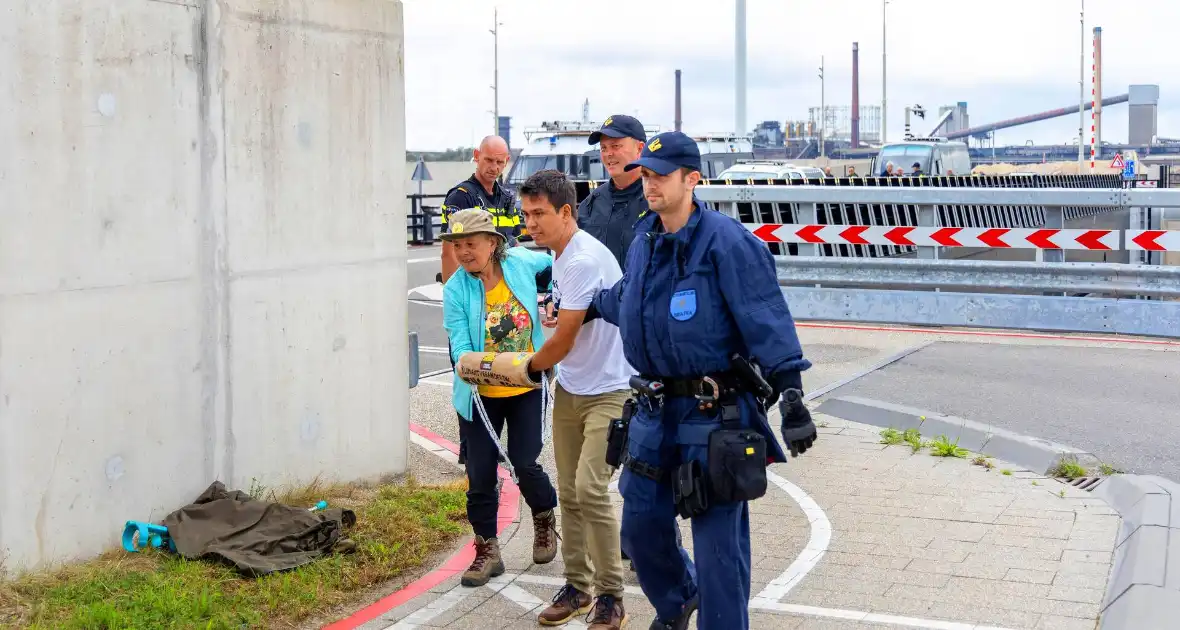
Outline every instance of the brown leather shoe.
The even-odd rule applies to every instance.
[[[552,509],[533,516],[534,527],[533,562],[537,564],[546,564],[552,561],[557,554],[558,544],[557,519]]]
[[[620,630],[626,625],[628,618],[620,598],[610,595],[601,595],[596,601],[593,611],[587,620],[590,630]]]
[[[552,600],[553,604],[538,615],[539,623],[546,626],[556,626],[565,624],[577,616],[590,612],[593,602],[591,595],[580,591],[572,585],[567,584],[561,588]]]
[[[474,544],[476,552],[476,556],[472,563],[462,577],[461,582],[463,586],[475,587],[485,585],[490,579],[504,573],[505,569],[497,539],[493,537],[486,539],[476,535]]]

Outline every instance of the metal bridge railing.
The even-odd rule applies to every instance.
[[[445,194],[411,194],[406,196],[411,205],[407,215],[407,242],[412,245],[433,245],[444,230],[444,226],[441,221],[440,207],[446,196]]]
[[[920,258],[941,258],[948,247],[1011,248],[1019,247],[1038,249],[1046,262],[1062,262],[1064,249],[1180,251],[1180,235],[1160,230],[1066,230],[1066,224],[1097,215],[1142,207],[1166,208],[1180,207],[1180,190],[1064,188],[1004,188],[868,187],[735,185],[698,187],[695,194],[719,211],[738,219],[769,245],[774,254],[788,256],[837,256],[867,258],[915,255]],[[843,230],[831,226],[866,229]],[[920,244],[914,237],[925,238]]]
[[[1180,208],[1180,190],[1043,188],[1039,189],[949,189],[908,187],[746,186],[700,186],[697,197],[739,220],[771,247],[790,252],[776,256],[779,282],[797,319],[1127,334],[1180,338],[1180,267],[1137,264],[1063,262],[1066,249],[1180,251],[1180,231],[1144,229],[1107,229],[1065,229],[1067,222],[1094,213],[1143,208]],[[1038,262],[990,261],[946,258],[947,251],[961,247],[1037,249]],[[1014,209],[1036,208],[1041,225],[1033,225],[1029,215],[1011,215]],[[773,223],[742,210],[768,206]],[[963,209],[964,214],[942,212],[943,207]],[[917,259],[899,257],[912,252]]]

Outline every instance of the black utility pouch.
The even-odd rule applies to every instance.
[[[633,399],[629,399],[624,403],[622,418],[612,419],[608,428],[605,458],[606,463],[613,468],[618,468],[621,464],[623,456],[627,452],[629,425],[636,404]]]
[[[767,443],[764,437],[753,429],[737,428],[728,428],[724,427],[710,434],[707,454],[709,485],[713,502],[720,503],[751,501],[761,497],[767,492]]]
[[[676,509],[681,518],[688,519],[705,513],[709,506],[709,499],[707,495],[707,482],[699,461],[691,460],[677,467],[673,481],[673,490]]]

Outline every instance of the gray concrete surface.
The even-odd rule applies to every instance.
[[[753,564],[752,628],[792,629],[907,627],[934,629],[1092,630],[1103,598],[1120,521],[1111,508],[1089,494],[1012,465],[1011,476],[1000,472],[1010,465],[999,461],[991,471],[962,459],[946,459],[880,444],[876,428],[817,414],[822,436],[816,447],[802,458],[772,467],[772,486],[766,497],[752,504]],[[535,616],[562,584],[560,559],[544,567],[531,564],[531,522],[526,518],[503,536],[508,574],[484,588],[463,588],[455,576],[423,596],[362,627],[368,630],[392,628],[537,628]],[[447,406],[449,387],[426,384],[412,392],[412,419],[451,439],[456,437],[454,417]],[[632,617],[628,628],[645,628],[653,615],[632,574],[628,574],[625,602]],[[551,474],[555,469],[548,447],[541,459]],[[681,522],[686,544],[691,549],[691,530]],[[566,627],[585,628],[579,620]]]
[[[941,340],[884,368],[830,392],[825,397],[854,396],[874,399],[956,416],[1063,443],[1091,453],[1120,470],[1180,479],[1180,356],[1166,347],[1110,347],[954,342]]]
[[[4,4],[0,21],[0,205],[0,557],[9,572],[90,556],[117,545],[126,519],[153,520],[190,501],[216,479],[232,487],[293,484],[315,478],[364,479],[404,469],[406,388],[405,224],[403,175],[405,140],[402,3],[388,0],[106,2],[102,0]]]
[[[1105,482],[1094,491],[1094,495],[1107,501],[1121,514],[1122,522],[1116,541],[1113,572],[1103,605],[1101,630],[1138,630],[1150,628],[1173,628],[1180,613],[1180,495],[1180,483],[1158,477],[1130,475],[1115,477]]]

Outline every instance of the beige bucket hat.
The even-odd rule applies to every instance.
[[[443,240],[450,241],[480,233],[490,234],[498,237],[506,243],[506,237],[495,229],[492,216],[489,212],[481,209],[473,208],[461,210],[453,214],[448,220],[449,231],[438,236]]]

